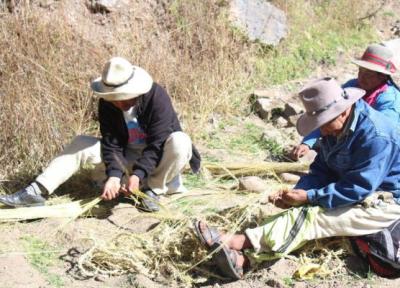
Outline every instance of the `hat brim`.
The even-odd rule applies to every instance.
[[[153,80],[151,76],[143,69],[137,66],[132,66],[134,70],[134,76],[125,84],[119,87],[114,87],[106,86],[103,82],[101,77],[100,77],[91,82],[91,88],[95,94],[107,101],[121,101],[131,99],[147,93],[149,92],[153,84]]]
[[[319,114],[313,115],[309,115],[305,113],[299,118],[296,124],[296,129],[300,135],[305,136],[309,134],[313,131],[327,123],[332,120],[338,116],[354,103],[365,95],[365,91],[361,89],[357,88],[346,88],[344,89],[349,97],[347,99],[343,98],[333,105],[327,110]]]
[[[353,63],[361,67],[374,71],[388,75],[393,75],[396,74],[389,71],[388,71],[383,67],[379,65],[366,61],[362,60],[352,60],[352,64]]]

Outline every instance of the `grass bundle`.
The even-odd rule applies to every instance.
[[[211,174],[221,176],[219,177],[229,176],[233,177],[242,176],[250,176],[255,175],[264,176],[272,174],[277,174],[285,172],[299,172],[307,170],[309,166],[309,163],[289,162],[254,162],[250,163],[226,163],[222,164],[212,163],[204,163],[203,168],[207,169]]]
[[[101,198],[97,197],[95,198],[87,199],[66,203],[59,204],[55,205],[45,206],[30,207],[12,208],[4,208],[0,209],[0,222],[9,222],[45,218],[72,218],[74,219],[80,216],[90,212],[101,200]]]

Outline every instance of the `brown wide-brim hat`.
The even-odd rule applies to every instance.
[[[122,101],[138,97],[149,92],[153,84],[153,79],[145,70],[137,66],[133,65],[127,60],[121,57],[112,57],[105,65],[103,69],[102,76],[94,80],[91,84],[91,88],[96,95],[108,101]]]
[[[299,92],[299,96],[304,106],[306,111],[298,120],[296,126],[297,130],[300,135],[305,136],[309,134],[313,131],[339,116],[343,112],[358,100],[364,96],[365,92],[364,90],[357,88],[347,88],[343,89],[333,78],[323,78],[318,80],[310,82]]]
[[[388,75],[396,74],[397,70],[396,66],[393,62],[394,58],[393,52],[389,48],[384,46],[380,44],[370,44],[367,48],[361,58],[351,61],[355,64],[366,69],[374,71]]]

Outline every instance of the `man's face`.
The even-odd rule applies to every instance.
[[[333,136],[337,137],[340,134],[344,127],[347,119],[349,116],[351,109],[352,108],[348,109],[342,113],[337,117],[325,124],[320,127],[320,131],[322,136]]]
[[[358,76],[358,80],[359,88],[360,88],[368,92],[370,92],[374,90],[380,86],[387,81],[387,75],[361,67],[359,69]]]
[[[114,106],[123,111],[128,111],[131,107],[135,106],[138,100],[138,97],[130,99],[119,101],[110,101]]]

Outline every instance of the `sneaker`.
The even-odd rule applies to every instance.
[[[147,195],[150,198],[144,198],[140,199],[140,204],[139,208],[145,211],[150,212],[156,212],[160,210],[159,204],[159,197],[151,190],[145,190],[143,193]]]
[[[9,195],[0,195],[0,202],[8,206],[19,207],[44,206],[46,199],[42,195],[42,193],[37,183],[35,181],[25,188],[20,190],[13,194]]]

